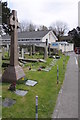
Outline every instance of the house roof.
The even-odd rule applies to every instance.
[[[30,38],[28,39],[32,38],[34,39],[35,38],[40,38],[40,39],[44,37],[49,31],[50,30],[45,30],[47,31],[38,31],[26,32],[28,31],[23,32],[19,32],[18,35],[18,39],[20,39],[25,38],[23,39]],[[10,39],[10,36],[8,35],[3,35],[2,38],[5,39]]]

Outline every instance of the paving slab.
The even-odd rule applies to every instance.
[[[66,72],[65,77],[65,81],[64,79],[63,85],[59,93],[55,108],[54,112],[53,113],[52,118],[78,118],[78,64],[76,64],[75,57],[77,57],[75,53],[73,52],[68,55],[70,55],[70,59],[69,59]]]

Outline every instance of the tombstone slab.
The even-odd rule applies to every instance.
[[[23,69],[19,66],[18,59],[18,40],[17,35],[18,37],[17,33],[17,29],[19,26],[18,20],[17,17],[17,12],[14,10],[12,10],[12,15],[11,15],[9,20],[9,24],[11,28],[11,40],[10,55],[10,64],[3,74],[2,77],[2,82],[10,82],[11,83],[20,79],[21,77],[22,79],[25,75]]]
[[[42,59],[39,59],[39,62],[43,62],[46,63],[46,60]]]
[[[16,101],[12,99],[8,98],[5,98],[5,99],[2,104],[4,107],[11,107],[14,103],[15,105]]]
[[[25,84],[29,86],[34,86],[38,83],[35,81],[31,80],[27,80],[27,82]]]
[[[17,95],[24,96],[28,93],[28,91],[20,90],[16,90],[15,92]]]

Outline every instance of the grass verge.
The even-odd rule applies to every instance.
[[[56,104],[56,99],[57,101],[58,94],[63,82],[65,76],[66,66],[69,59],[69,56],[66,56],[65,63],[65,69],[63,69],[63,60],[65,56],[61,56],[61,60],[60,58],[56,63],[55,66],[52,67],[51,71],[47,72],[43,71],[35,71],[37,72],[26,70],[26,67],[24,67],[24,69],[27,79],[30,79],[35,80],[39,83],[33,87],[25,86],[25,84],[17,84],[16,87],[18,89],[28,90],[28,94],[23,97],[17,95],[10,91],[8,91],[9,84],[7,83],[2,85],[2,95],[3,101],[6,98],[11,98],[16,100],[16,104],[15,104],[11,107],[5,108],[7,107],[3,107],[2,110],[2,117],[5,118],[35,118],[35,98],[37,94],[38,96],[38,117],[41,118],[51,118],[52,114]],[[57,86],[57,64],[59,67],[59,83]],[[46,65],[49,65],[52,60],[53,59],[49,58],[48,57]],[[35,63],[35,65],[34,66],[38,68],[41,64],[45,65],[45,63]]]

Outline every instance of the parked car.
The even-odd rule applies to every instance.
[[[75,53],[78,54],[80,54],[80,47],[76,47],[75,49]]]

